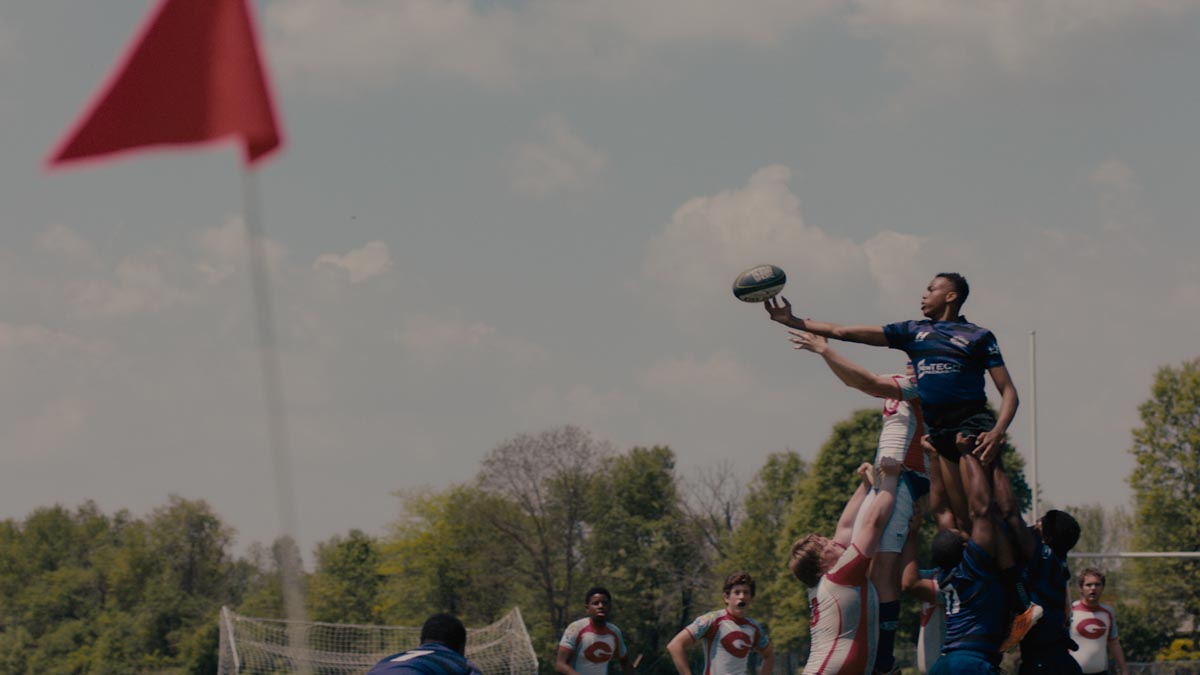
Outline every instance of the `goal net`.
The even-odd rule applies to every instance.
[[[421,627],[341,624],[314,622],[295,622],[242,616],[223,606],[219,620],[220,650],[218,671],[220,675],[249,674],[310,673],[314,675],[362,675],[385,656],[418,646]],[[485,675],[534,675],[537,671],[537,659],[519,609],[515,607],[507,614],[489,626],[467,629],[466,656],[479,666]]]

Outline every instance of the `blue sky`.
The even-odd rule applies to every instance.
[[[1170,0],[1018,0],[980,4],[946,0],[739,2],[721,0],[468,2],[456,0],[269,0],[256,5],[290,144],[260,172],[261,199],[271,250],[302,541],[307,545],[353,527],[380,534],[399,512],[394,490],[470,480],[488,449],[516,434],[574,422],[619,448],[666,443],[676,451],[684,477],[728,459],[748,479],[770,453],[791,448],[811,457],[836,421],[872,402],[838,384],[816,357],[791,351],[784,330],[728,292],[736,272],[764,261],[784,267],[797,313],[847,323],[883,323],[917,316],[920,291],[936,271],[961,270],[973,283],[966,316],[993,329],[1028,406],[1030,331],[1038,334],[1038,424],[1042,498],[1056,504],[1127,504],[1130,434],[1157,367],[1197,356],[1200,313],[1196,185],[1200,185],[1199,3]],[[45,174],[41,161],[100,84],[151,4],[142,0],[105,4],[0,0],[0,127],[5,151],[0,159],[0,375],[3,379],[0,517],[21,517],[37,506],[94,498],[106,509],[150,510],[174,493],[208,500],[247,542],[269,540],[277,530],[243,250],[238,155],[232,147],[134,157],[100,168]],[[902,368],[897,352],[848,345],[843,352],[882,372]],[[1029,447],[1029,407],[1010,430],[1020,450]]]

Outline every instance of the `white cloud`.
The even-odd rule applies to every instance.
[[[416,314],[406,319],[398,335],[398,339],[409,352],[410,356],[425,365],[442,365],[481,355],[494,356],[500,365],[529,366],[545,358],[544,350],[538,345],[520,338],[499,334],[494,326],[481,322],[469,322],[457,316],[434,316],[426,314]]]
[[[604,153],[591,147],[569,128],[565,120],[558,116],[551,116],[541,121],[538,139],[521,145],[512,154],[509,165],[509,170],[513,187],[516,191],[536,196],[543,196],[554,192],[590,187],[598,181],[607,164],[607,158]]]
[[[355,2],[336,2],[329,0],[274,0],[267,9],[267,22],[272,32],[273,60],[287,74],[316,81],[318,87],[338,89],[349,84],[385,84],[408,72],[448,75],[483,84],[509,81],[515,71],[513,60],[517,29],[514,13],[499,7],[483,13],[470,0],[359,0]]]
[[[534,426],[547,426],[568,423],[588,428],[596,426],[637,409],[634,400],[620,391],[600,391],[588,384],[575,384],[563,390],[554,386],[541,387],[518,399],[514,399],[513,406],[515,412]]]
[[[838,6],[831,0],[776,0],[748,3],[725,0],[610,0],[533,0],[502,7],[490,3],[485,7],[467,0],[360,0],[351,3],[326,0],[273,0],[266,13],[273,59],[285,74],[337,92],[349,85],[381,86],[407,73],[446,75],[485,85],[501,85],[562,70],[573,72],[632,72],[654,50],[666,47],[721,43],[760,48],[775,45],[803,23]]]
[[[516,4],[474,3],[469,0],[272,0],[266,11],[273,61],[286,76],[338,93],[351,86],[383,87],[408,74],[448,76],[491,87],[558,73],[616,75],[638,73],[661,63],[662,50],[719,45],[756,49],[771,48],[813,19],[840,16],[858,36],[881,43],[891,64],[929,82],[953,78],[980,64],[1008,72],[1022,71],[1048,51],[1068,47],[1075,37],[1111,32],[1136,20],[1178,16],[1197,7],[1192,0],[1017,0],[1006,2],[958,2],[954,0],[855,0],[849,4],[825,0],[771,0],[749,3],[726,0],[606,0],[528,0]]]
[[[209,284],[218,284],[245,270],[248,264],[248,246],[247,233],[244,221],[241,216],[231,216],[221,225],[202,229],[195,237],[195,242],[200,252],[199,260],[195,263],[195,267]],[[282,244],[268,238],[264,244],[268,267],[274,274],[282,269],[285,263],[286,252]]]
[[[14,324],[0,321],[0,353],[14,351],[26,348],[34,348],[51,353],[57,353],[67,350],[90,350],[87,344],[78,337],[61,332],[52,330],[41,324]]]
[[[923,241],[921,237],[893,232],[885,231],[874,236],[863,244],[863,248],[871,275],[882,289],[888,290],[903,288],[911,295],[911,277],[915,261],[921,251]]]
[[[761,263],[779,264],[787,272],[789,288],[825,290],[861,284],[863,280],[872,277],[880,284],[897,283],[904,266],[891,256],[913,256],[922,246],[919,238],[884,231],[864,245],[832,235],[803,221],[799,201],[788,186],[792,174],[786,166],[772,165],[757,171],[743,188],[691,199],[677,209],[663,231],[651,241],[642,267],[645,276],[683,308],[700,302],[699,298],[727,286],[739,270]]]
[[[744,396],[755,388],[754,377],[734,356],[726,352],[718,352],[702,360],[690,355],[666,358],[655,362],[641,377],[641,385],[649,392],[675,399],[698,397],[707,400],[723,400],[736,399]]]
[[[393,262],[387,244],[376,239],[343,255],[331,254],[321,254],[313,264],[314,270],[330,269],[346,276],[353,285],[384,274],[391,268]]]
[[[2,439],[7,455],[26,458],[41,458],[54,453],[80,436],[87,422],[87,413],[84,403],[78,398],[71,396],[65,396],[49,402],[40,407],[32,416],[19,418],[13,425],[6,426]]]
[[[1030,63],[1043,58],[1043,52],[1065,48],[1077,36],[1106,33],[1139,18],[1171,17],[1195,9],[1196,3],[1186,0],[1016,0],[1004,2],[960,2],[956,0],[856,0],[849,16],[850,27],[861,36],[879,40],[888,50],[888,57],[892,64],[909,72],[916,78],[931,82],[944,78],[954,79],[971,68],[983,65],[1011,73],[1025,70]]]
[[[59,258],[72,262],[86,262],[93,258],[94,252],[90,243],[71,229],[62,225],[53,225],[40,232],[35,242],[37,248]]]
[[[80,282],[75,298],[75,304],[82,315],[111,316],[127,316],[144,312],[154,312],[167,309],[194,298],[193,294],[181,285],[187,281],[179,279],[176,273],[182,266],[176,256],[166,249],[152,248],[118,262],[110,278],[91,279]]]

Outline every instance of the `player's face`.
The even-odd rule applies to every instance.
[[[596,621],[602,622],[606,621],[611,609],[611,601],[609,597],[600,593],[592,595],[588,600],[587,607],[587,612],[589,617]]]
[[[825,539],[822,554],[822,570],[830,570],[837,562],[845,551],[845,546],[831,539]]]
[[[928,318],[934,318],[941,315],[950,301],[956,297],[953,285],[949,280],[943,277],[935,277],[930,283],[922,296],[921,305],[922,314]],[[954,294],[950,299],[946,298],[950,294]]]
[[[1081,588],[1083,602],[1088,605],[1095,605],[1099,603],[1100,596],[1104,588],[1104,584],[1099,577],[1092,575],[1088,575],[1083,578]]]
[[[743,616],[746,610],[753,601],[753,595],[749,585],[739,584],[732,587],[724,596],[729,613],[739,617]]]

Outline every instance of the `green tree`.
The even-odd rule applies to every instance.
[[[569,598],[569,617],[582,616],[584,607],[583,586],[602,582],[614,596],[615,621],[626,633],[632,655],[643,654],[648,657],[641,672],[656,672],[667,664],[657,662],[677,630],[682,617],[693,611],[692,602],[697,584],[706,580],[696,574],[695,566],[700,557],[699,534],[684,512],[676,474],[674,453],[665,446],[649,448],[636,447],[619,456],[606,459],[594,483],[592,515],[588,523],[590,534],[583,547],[586,579],[576,597]]]
[[[707,558],[714,558],[721,564],[730,557],[734,532],[743,520],[743,486],[737,474],[737,465],[727,458],[714,465],[698,469],[695,480],[687,481],[686,497],[683,502],[685,510],[703,538]]]
[[[849,418],[834,425],[831,435],[821,447],[810,469],[801,481],[796,495],[791,501],[774,555],[781,566],[785,565],[793,542],[811,532],[832,533],[847,499],[852,495],[860,480],[855,471],[861,462],[873,460],[881,427],[881,417],[877,408],[855,411]],[[798,651],[806,646],[809,633],[809,612],[806,591],[784,566],[778,574],[776,587],[781,592],[775,604],[775,619],[771,625],[772,637],[779,651]]]
[[[479,486],[498,499],[495,507],[480,513],[481,519],[509,538],[518,548],[521,554],[514,567],[524,582],[538,593],[537,601],[554,641],[567,624],[568,609],[580,591],[579,576],[590,503],[590,492],[602,459],[610,453],[608,445],[593,441],[588,433],[575,426],[564,426],[533,434],[522,434],[499,444],[485,456],[479,476]]]
[[[1165,366],[1156,372],[1150,398],[1139,406],[1141,426],[1133,431],[1132,453],[1136,464],[1128,480],[1134,492],[1135,510],[1134,547],[1150,551],[1200,551],[1200,358],[1175,367]],[[1150,559],[1133,561],[1133,577],[1141,601],[1161,614],[1173,615],[1177,627],[1183,615],[1190,617],[1193,641],[1200,636],[1200,561],[1193,559]]]
[[[803,481],[808,472],[808,463],[795,452],[789,451],[773,453],[755,475],[746,493],[743,508],[745,516],[733,534],[727,568],[749,570],[760,586],[754,606],[755,615],[772,627],[779,613],[777,606],[781,599],[796,592],[795,581],[785,566],[786,558],[782,552],[786,537],[782,535],[793,503],[799,495]]]
[[[283,600],[283,569],[285,564],[291,564],[302,572],[299,548],[293,538],[286,536],[280,536],[268,548],[256,543],[248,548],[248,570],[239,566],[233,566],[239,576],[238,580],[244,587],[244,594],[237,611],[248,616],[282,619],[286,618]],[[291,563],[285,562],[285,556],[291,557]],[[302,575],[302,582],[306,579]]]
[[[438,492],[425,490],[400,493],[403,517],[391,526],[391,532],[380,544],[380,570],[385,579],[380,595],[380,615],[388,624],[419,625],[433,610],[454,613],[470,625],[486,624],[496,620],[518,602],[514,596],[515,578],[514,568],[520,555],[514,541],[491,525],[482,515],[495,509],[506,510],[510,505],[473,486],[457,485]]]
[[[322,622],[363,624],[379,622],[378,597],[384,578],[380,571],[381,557],[377,541],[359,530],[353,528],[346,537],[335,536],[317,545],[315,553],[315,570],[310,578],[308,599],[311,619]]]

